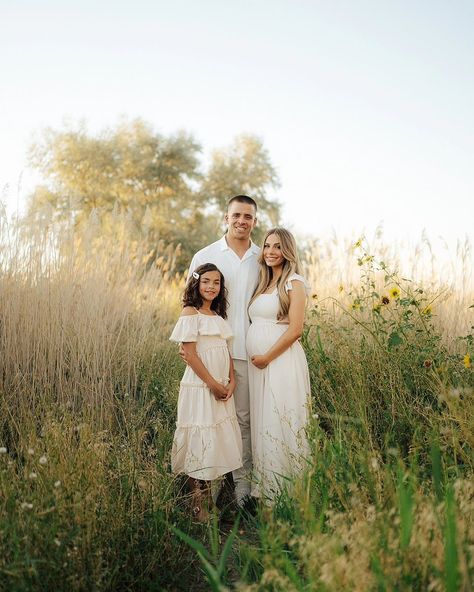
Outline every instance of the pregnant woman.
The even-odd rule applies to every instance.
[[[290,232],[282,228],[274,228],[269,231],[265,237],[260,257],[259,283],[249,305],[251,325],[247,335],[247,350],[249,357],[249,376],[252,446],[254,473],[251,494],[271,501],[281,490],[290,487],[291,479],[300,473],[309,452],[305,431],[309,411],[310,389],[308,368],[305,354],[299,341],[303,328],[307,289],[306,281],[301,275],[295,240]]]

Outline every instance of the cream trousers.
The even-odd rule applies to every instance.
[[[252,453],[251,442],[250,419],[249,385],[248,376],[248,364],[247,360],[233,359],[236,384],[236,388],[234,394],[234,402],[238,421],[240,428],[242,439],[242,455],[243,467],[236,470],[232,473],[236,488],[237,498],[241,497],[250,493],[250,482],[252,467]]]

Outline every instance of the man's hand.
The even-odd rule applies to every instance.
[[[188,363],[188,361],[186,353],[182,343],[179,344],[179,349],[178,351],[181,358],[187,365]]]
[[[251,357],[251,361],[253,365],[260,369],[263,369],[267,367],[269,363],[265,355],[256,355]]]

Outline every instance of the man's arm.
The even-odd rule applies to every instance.
[[[186,282],[187,281],[188,281],[191,275],[195,269],[201,265],[202,263],[200,260],[199,253],[196,253],[193,257],[190,263]]]

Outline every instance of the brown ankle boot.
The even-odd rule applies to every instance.
[[[208,496],[205,491],[202,490],[200,481],[196,479],[192,489],[191,502],[191,509],[192,517],[200,523],[204,523],[208,521],[210,517],[208,510]]]

